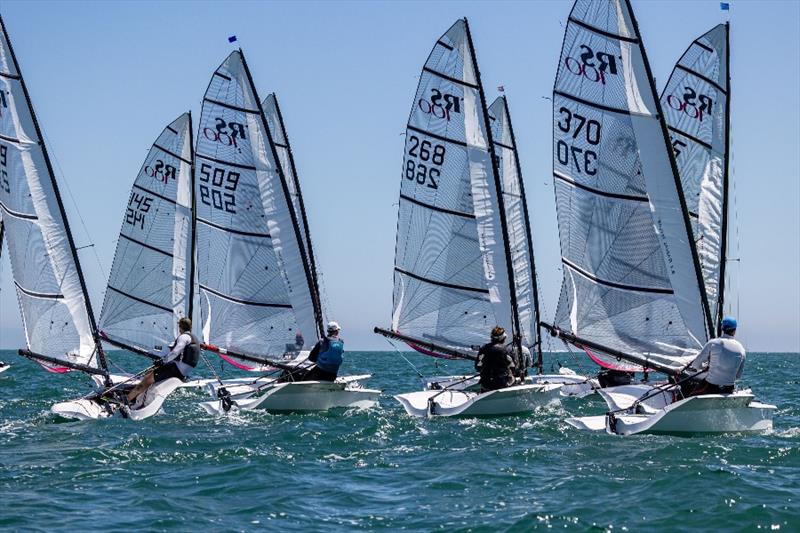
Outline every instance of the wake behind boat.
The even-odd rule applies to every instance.
[[[313,377],[314,369],[282,360],[288,351],[307,351],[317,339],[326,339],[324,315],[309,229],[294,163],[275,95],[261,104],[241,49],[232,53],[213,74],[203,101],[196,154],[197,180],[197,242],[200,309],[203,337],[206,347],[242,370],[276,370],[284,376],[268,375],[252,380],[246,391],[240,383],[219,380],[211,388],[217,399],[201,404],[206,411],[219,414],[235,409],[316,410],[337,406],[362,406],[374,404],[380,391],[364,389],[357,380],[339,380],[323,384]]]

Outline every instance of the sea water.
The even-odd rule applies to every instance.
[[[760,400],[778,405],[772,433],[746,436],[726,435],[701,437],[647,436],[620,437],[581,433],[562,422],[566,416],[604,413],[601,398],[563,399],[528,415],[478,419],[414,419],[390,395],[420,389],[420,378],[397,353],[348,352],[341,373],[373,373],[367,385],[384,390],[378,407],[366,411],[341,409],[321,414],[270,414],[259,410],[216,417],[207,415],[196,403],[206,399],[204,391],[181,389],[166,401],[163,413],[139,423],[119,418],[84,422],[64,420],[48,412],[51,404],[87,393],[88,379],[82,374],[53,375],[9,352],[0,352],[0,358],[14,365],[0,376],[0,528],[18,530],[157,530],[238,531],[264,529],[297,530],[531,530],[535,529],[641,531],[800,530],[800,354],[749,354],[742,387],[752,387]],[[406,354],[424,375],[470,372],[469,363],[439,363],[422,355]],[[586,361],[555,353],[544,359],[548,370],[560,363],[577,370],[594,371]],[[112,352],[111,358],[126,368],[141,367],[143,361]],[[224,377],[241,376],[226,366]],[[198,374],[211,375],[200,363]]]

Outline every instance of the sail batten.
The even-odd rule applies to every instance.
[[[689,222],[689,214],[667,136],[667,129],[635,18],[627,0],[577,0],[569,17],[553,93],[553,168],[564,277],[555,322],[556,328],[598,346],[607,347],[606,353],[627,354],[635,360],[658,360],[660,365],[679,367],[696,353],[709,336],[708,310]]]
[[[12,273],[26,337],[27,353],[36,353],[48,358],[39,360],[51,364],[61,363],[75,367],[100,367],[100,373],[105,372],[105,360],[98,344],[95,320],[75,246],[50,160],[30,98],[4,24],[0,18],[0,100],[0,205],[3,215],[4,231],[11,261]]]

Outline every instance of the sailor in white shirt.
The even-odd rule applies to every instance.
[[[741,377],[746,359],[746,353],[744,347],[734,338],[738,324],[733,317],[725,317],[722,322],[722,337],[709,340],[696,358],[685,370],[692,372],[698,372],[696,384],[692,390],[686,395],[691,396],[703,394],[731,393],[734,389],[735,382]]]

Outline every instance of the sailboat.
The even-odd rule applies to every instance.
[[[437,41],[423,68],[407,127],[400,195],[394,274],[392,329],[375,328],[376,333],[405,342],[419,352],[436,357],[476,360],[477,348],[488,340],[488,332],[497,324],[510,331],[514,349],[519,353],[524,345],[540,352],[537,297],[528,220],[516,151],[505,99],[497,100],[490,111],[487,107],[467,20],[460,19]],[[555,380],[523,384],[481,394],[470,389],[478,380],[474,376],[438,378],[426,383],[427,390],[395,396],[409,414],[417,416],[494,415],[526,412],[558,395],[562,384]],[[493,129],[501,138],[493,139]]]
[[[196,152],[197,244],[201,323],[205,348],[241,366],[256,363],[259,369],[279,369],[291,373],[304,364],[307,348],[324,335],[322,307],[305,214],[291,154],[275,98],[268,99],[267,104],[274,103],[273,125],[280,125],[281,148],[277,145],[242,52],[238,50],[231,53],[213,74],[203,101]],[[219,382],[210,389],[217,399],[200,404],[210,414],[224,413],[233,408],[283,411],[322,410],[334,407],[367,407],[374,404],[380,391],[363,388],[360,382],[370,375],[342,377],[331,383],[312,381],[281,381],[269,374],[249,382]],[[299,360],[282,361],[288,345],[301,353]],[[282,160],[291,168],[292,174],[286,173]],[[287,150],[281,159],[278,148]]]
[[[700,145],[715,143],[720,154],[727,149],[727,132],[712,140],[714,122],[726,132],[725,120],[708,118],[703,130],[694,129],[681,118],[668,129],[634,15],[628,0],[597,2],[578,0],[569,15],[553,96],[554,126],[554,178],[564,277],[554,325],[542,324],[561,339],[584,350],[597,361],[622,361],[680,378],[683,368],[691,362],[715,330],[704,276],[694,237],[687,198],[668,132],[682,129],[681,143],[692,130],[698,141],[686,155]],[[569,424],[587,430],[607,430],[613,433],[755,431],[770,428],[773,406],[757,403],[749,392],[691,397],[676,401],[671,386],[642,384],[601,390],[607,402],[623,391],[637,391],[624,406],[611,400],[609,415],[568,419]],[[683,79],[670,81],[668,91],[679,85],[705,91],[710,86],[708,77],[695,72],[696,64],[725,64],[715,72],[718,88],[728,83],[727,38],[722,49],[713,47],[720,42],[701,38],[691,47],[677,68]],[[688,175],[698,169],[699,158],[684,171],[684,180],[699,179]],[[711,160],[702,172],[727,174]],[[729,108],[725,102],[713,111]],[[702,196],[694,205],[708,199]]]
[[[98,384],[111,385],[111,379],[100,341],[77,252],[53,170],[22,74],[4,24],[0,17],[0,208],[13,278],[22,317],[27,346],[18,353],[38,363],[45,369],[54,373],[80,371],[93,376]]]
[[[177,336],[177,320],[183,316],[192,317],[195,286],[194,259],[193,173],[192,168],[193,140],[191,115],[187,111],[164,128],[150,149],[134,182],[125,211],[99,322],[99,334],[103,342],[155,361],[168,352],[168,346]],[[90,397],[58,403],[51,410],[62,416],[83,419],[106,417],[118,411],[120,404],[108,395],[94,395]],[[146,392],[142,403],[127,410],[125,414],[135,420],[144,419],[158,412],[167,396],[184,383],[179,379],[171,378],[152,385]],[[114,390],[122,394],[138,383],[138,375],[121,377]]]

